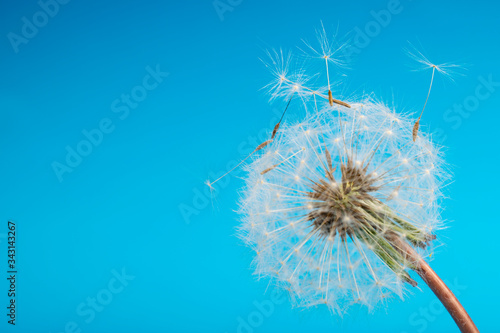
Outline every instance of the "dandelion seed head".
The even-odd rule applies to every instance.
[[[434,236],[431,232],[441,227],[439,203],[442,197],[441,188],[447,177],[439,148],[422,132],[416,142],[412,141],[412,121],[407,116],[395,114],[385,104],[364,98],[362,103],[356,103],[347,113],[341,105],[327,105],[299,122],[280,126],[280,133],[264,150],[281,153],[257,155],[246,167],[246,184],[241,194],[240,211],[242,218],[239,234],[243,241],[259,253],[254,260],[255,272],[259,277],[266,277],[289,291],[295,304],[306,307],[325,304],[334,312],[342,314],[353,304],[359,303],[371,310],[382,304],[392,295],[403,298],[406,286],[416,284],[407,273],[414,263],[407,260],[398,249],[398,241],[404,241],[419,249],[422,256],[426,256]],[[271,165],[279,166],[261,175]]]

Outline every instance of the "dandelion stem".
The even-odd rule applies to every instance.
[[[479,331],[466,311],[459,301],[453,293],[435,272],[416,252],[412,247],[405,242],[401,241],[402,248],[412,260],[417,263],[415,271],[424,281],[434,293],[445,307],[456,323],[462,333],[478,333]]]

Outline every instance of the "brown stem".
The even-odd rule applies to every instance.
[[[447,286],[425,261],[420,257],[412,247],[405,242],[401,242],[402,247],[411,260],[415,262],[417,267],[415,270],[443,304],[455,321],[461,332],[466,333],[477,333],[479,331],[470,317],[451,290]]]

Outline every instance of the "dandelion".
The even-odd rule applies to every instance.
[[[434,79],[436,71],[441,74],[448,79],[453,80],[453,75],[462,74],[456,70],[461,67],[456,64],[449,63],[445,63],[437,65],[431,62],[414,46],[410,42],[409,48],[405,50],[408,56],[420,66],[415,70],[425,70],[432,69],[430,84],[425,102],[421,112],[417,120],[414,124],[412,132],[412,138],[415,143],[417,138],[420,125],[420,121],[427,104],[431,92]]]
[[[354,304],[364,305],[371,311],[387,302],[392,297],[404,299],[408,286],[416,287],[417,283],[409,273],[413,270],[425,281],[443,303],[463,332],[478,332],[476,327],[457,299],[425,261],[433,252],[436,234],[443,226],[440,216],[441,189],[449,178],[440,149],[425,132],[414,143],[410,116],[396,113],[381,102],[367,96],[356,102],[331,103],[331,92],[327,95],[301,84],[301,91],[313,92],[314,109],[303,120],[295,123],[282,123],[283,117],[274,128],[269,140],[257,147],[245,167],[247,174],[239,205],[242,219],[238,232],[242,240],[255,251],[254,267],[256,275],[288,290],[295,305],[307,307],[325,305],[333,312],[342,315]],[[287,99],[286,113],[296,91],[285,95]],[[276,94],[277,86],[271,85],[271,94]],[[288,78],[290,86],[297,83]]]

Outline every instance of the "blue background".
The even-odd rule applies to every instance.
[[[276,303],[271,314],[260,316],[255,304],[271,298],[266,281],[256,281],[249,267],[253,255],[235,236],[237,190],[243,185],[238,173],[226,179],[213,200],[207,198],[203,182],[252,149],[259,132],[269,129],[275,114],[272,109],[282,110],[283,102],[270,105],[264,92],[259,90],[271,78],[259,59],[269,47],[293,49],[304,39],[313,40],[321,19],[327,28],[353,37],[375,21],[371,12],[387,9],[389,1],[234,1],[220,19],[212,1],[69,1],[15,52],[8,33],[22,34],[23,16],[31,21],[40,8],[36,1],[2,0],[0,15],[0,202],[1,332],[237,332],[241,320],[258,324],[253,332],[456,332],[456,327],[425,284],[404,302],[393,300],[387,309],[368,315],[358,308],[342,319],[331,316],[326,310],[292,310],[288,300]],[[360,51],[343,80],[342,91],[348,94],[367,91],[405,111],[419,111],[428,90],[429,72],[410,72],[408,58],[402,51],[409,41],[422,46],[434,62],[459,61],[468,69],[453,84],[437,77],[422,124],[427,130],[438,131],[454,176],[442,214],[451,227],[438,235],[446,245],[438,249],[432,266],[450,284],[482,332],[498,329],[496,310],[499,293],[498,238],[498,162],[499,86],[463,115],[448,111],[456,104],[473,101],[481,77],[500,81],[498,3],[491,1],[400,1],[401,10]],[[85,138],[81,131],[96,129],[102,119],[110,119],[113,130],[60,181],[53,169],[53,162],[65,163],[67,145],[73,149]],[[8,218],[17,222],[17,326],[7,325],[6,236]],[[147,67],[156,68],[169,73],[123,120],[111,104],[143,83]],[[77,309],[96,296],[107,303],[95,316],[78,314]],[[110,293],[119,286],[113,272],[124,270],[130,277],[119,293]],[[291,119],[301,111],[292,107]]]

